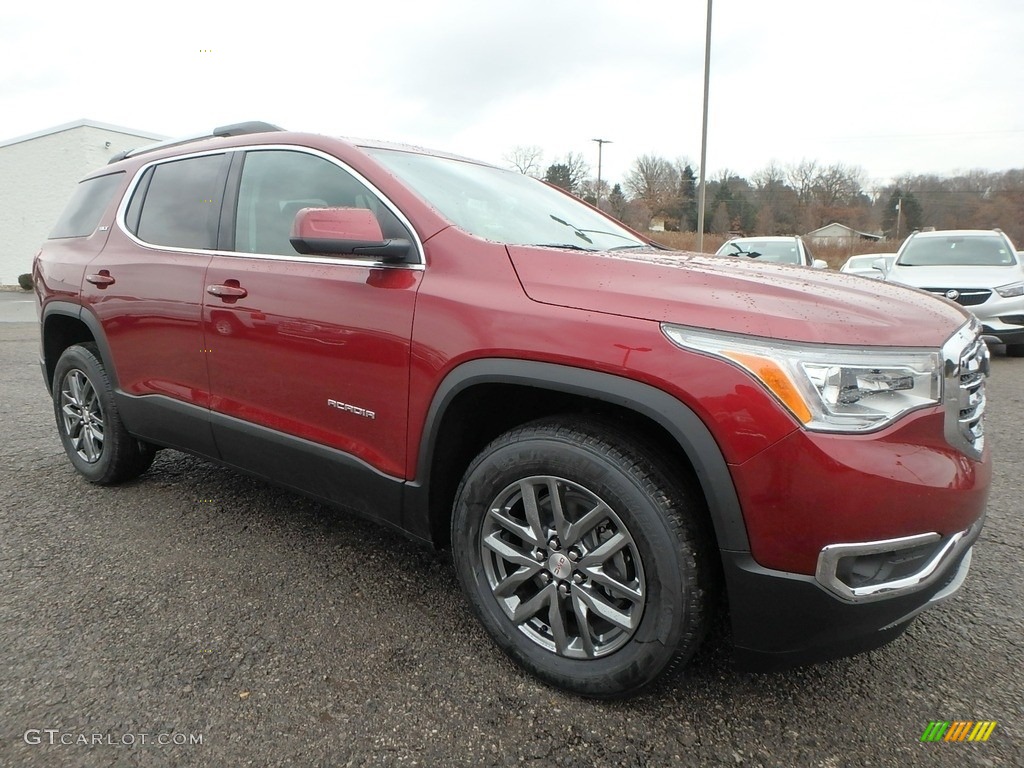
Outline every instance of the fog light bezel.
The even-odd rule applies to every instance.
[[[894,597],[926,588],[940,576],[944,565],[957,556],[973,542],[972,528],[944,538],[938,531],[880,541],[826,545],[819,554],[815,577],[821,586],[836,596],[848,602],[867,602]],[[933,551],[923,558],[924,565],[912,573],[898,578],[853,586],[845,582],[839,575],[844,572],[843,560],[889,554],[895,558],[927,545],[933,545]]]

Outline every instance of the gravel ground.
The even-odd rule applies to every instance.
[[[1024,360],[996,356],[990,387],[989,435],[998,460],[987,526],[977,547],[971,576],[956,599],[920,617],[897,642],[867,655],[783,673],[751,675],[734,670],[724,643],[712,641],[683,675],[630,702],[602,703],[576,699],[536,683],[505,660],[467,612],[446,555],[423,549],[390,532],[177,452],[162,451],[148,474],[119,488],[100,489],[76,477],[62,452],[36,360],[36,327],[29,323],[0,324],[4,439],[0,447],[0,766],[362,766],[366,765],[747,766],[1020,766],[1024,764],[1024,617],[1021,433],[1024,429]],[[920,743],[920,736],[930,720],[996,720],[998,725],[987,743]]]

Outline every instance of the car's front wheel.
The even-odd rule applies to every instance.
[[[709,606],[709,541],[698,502],[668,478],[644,446],[613,427],[599,422],[551,420],[530,424],[508,432],[487,446],[469,467],[457,494],[452,531],[453,554],[460,580],[474,612],[504,651],[521,666],[549,683],[585,696],[610,697],[634,693],[691,657],[704,636]]]
[[[69,346],[61,355],[55,369],[52,392],[56,422],[63,446],[74,468],[91,482],[99,484],[114,484],[134,478],[149,468],[155,455],[155,448],[132,437],[123,426],[113,398],[113,389],[96,347],[92,342]]]

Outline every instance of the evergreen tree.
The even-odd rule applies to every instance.
[[[697,227],[697,178],[691,166],[687,163],[680,172],[678,199],[678,213],[679,227],[681,231],[695,231]]]
[[[561,163],[554,163],[548,167],[544,177],[546,181],[569,192],[573,192],[573,186],[571,169],[567,164]]]
[[[894,239],[904,237],[923,225],[923,211],[920,204],[912,192],[905,192],[898,186],[892,191],[882,217],[882,227],[887,237]],[[899,225],[897,234],[897,214],[899,214]]]
[[[623,220],[626,214],[626,208],[627,202],[620,184],[616,183],[609,194],[605,203],[607,212],[619,220]]]
[[[713,207],[714,213],[710,223],[710,227],[706,227],[707,230],[716,234],[727,235],[731,228],[731,223],[729,218],[728,207],[727,203],[721,202]]]

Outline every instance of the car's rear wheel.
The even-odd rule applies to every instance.
[[[123,426],[113,396],[113,389],[96,347],[92,342],[67,347],[56,365],[52,389],[55,415],[59,434],[68,457],[77,471],[90,481],[99,484],[116,484],[138,476],[150,466],[155,455],[155,448],[132,437]]]
[[[691,657],[705,635],[711,578],[710,547],[700,504],[681,486],[670,481],[643,444],[600,422],[549,420],[511,430],[487,446],[469,467],[457,494],[452,531],[453,554],[460,580],[474,612],[504,651],[522,667],[553,685],[587,696],[610,697],[634,693]]]

